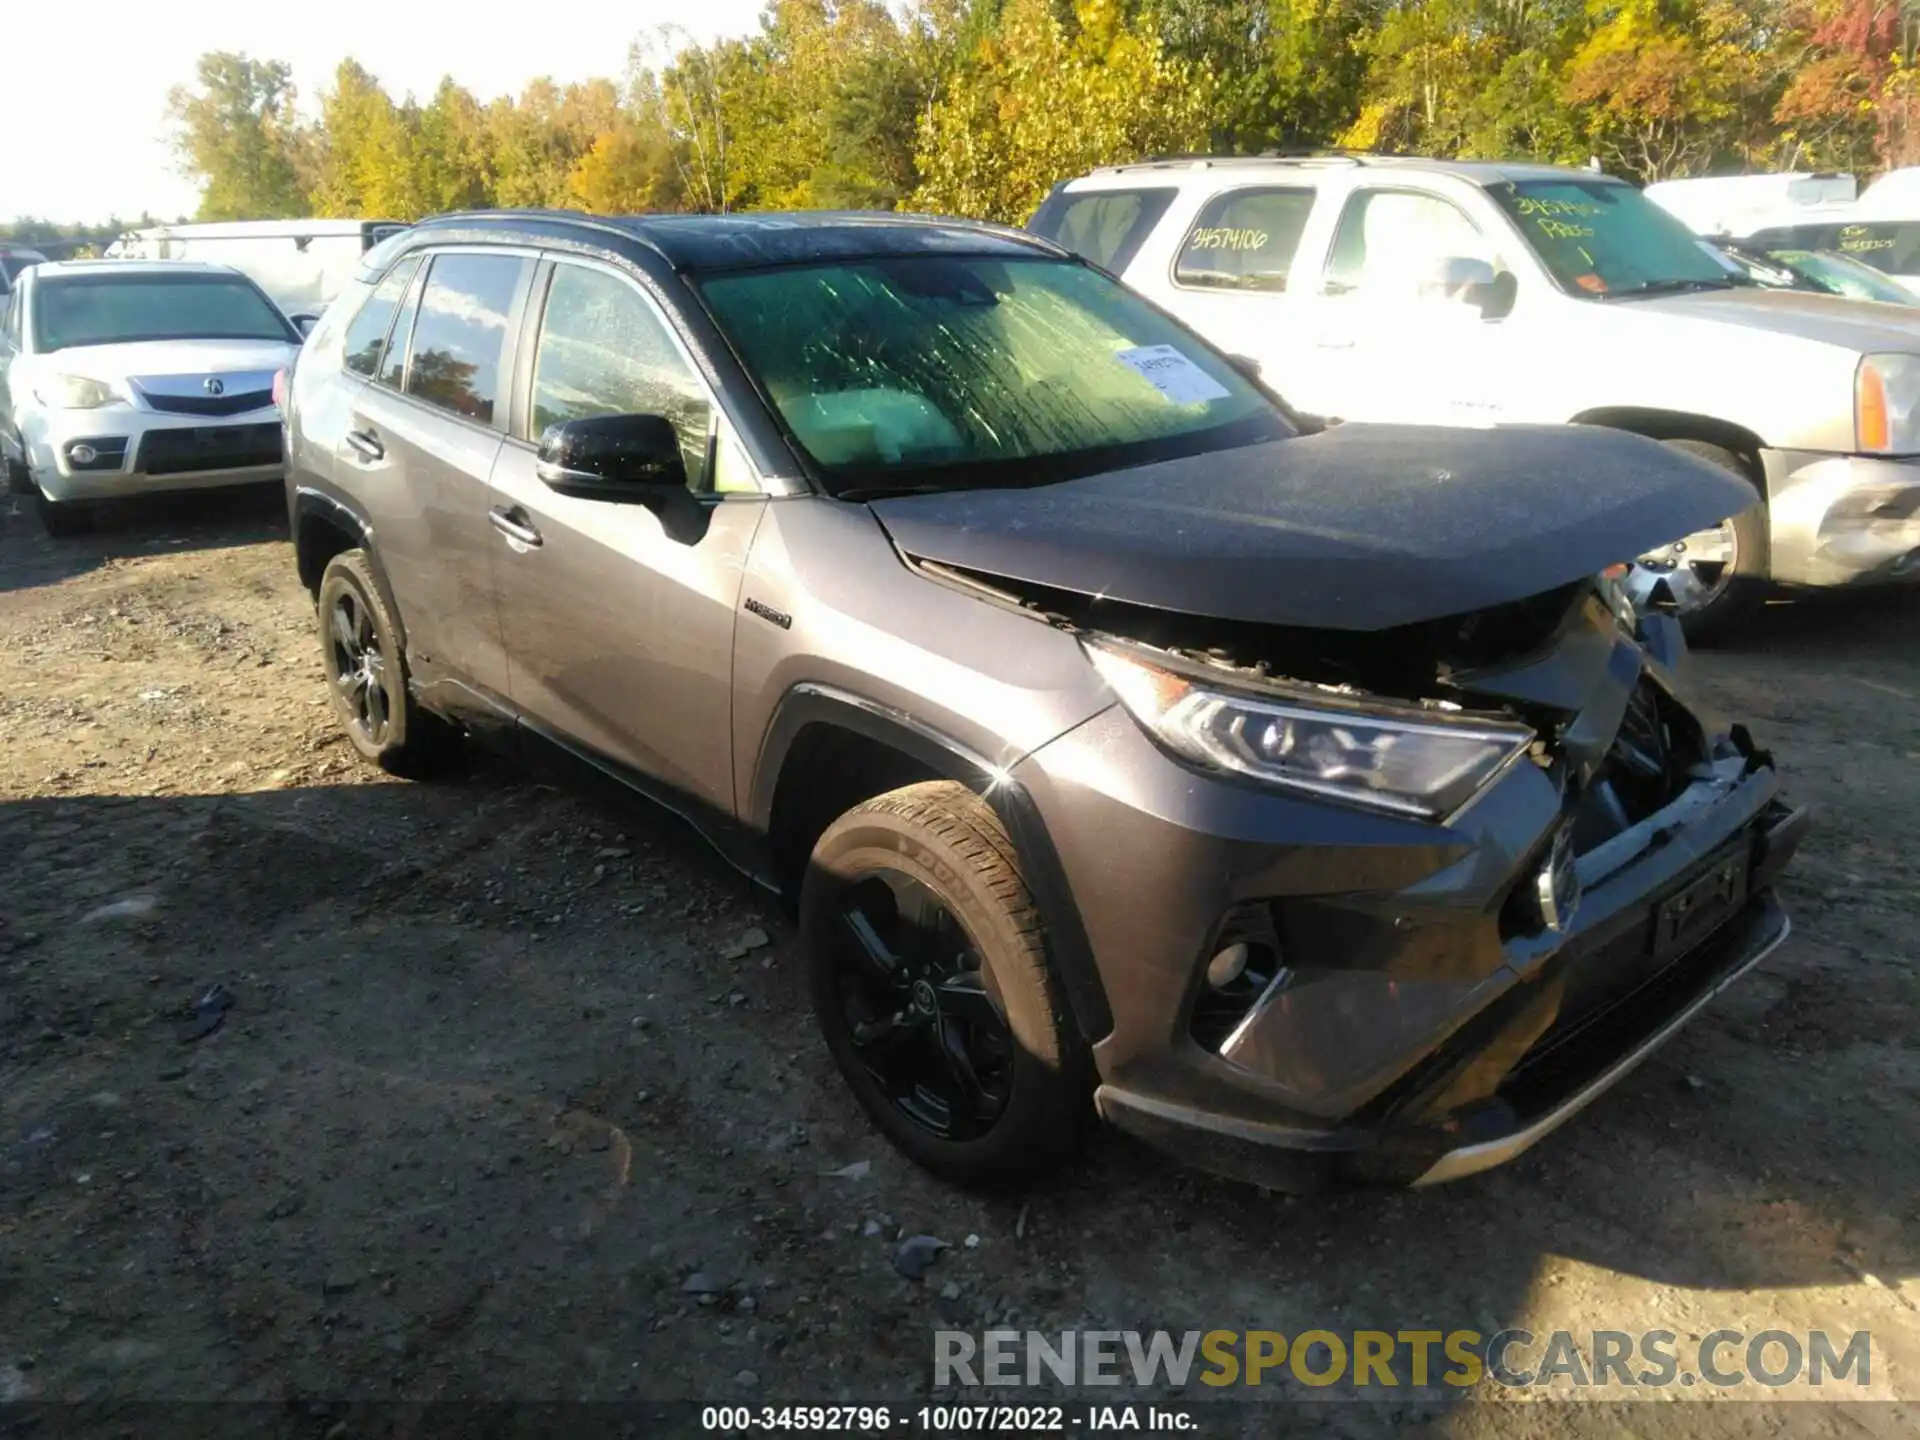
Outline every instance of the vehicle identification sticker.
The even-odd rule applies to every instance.
[[[1116,359],[1138,373],[1175,404],[1193,404],[1226,398],[1229,392],[1171,344],[1131,348],[1117,353]]]

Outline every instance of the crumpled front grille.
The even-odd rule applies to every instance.
[[[1641,675],[1610,750],[1573,809],[1574,849],[1582,854],[1670,804],[1689,783],[1689,773],[1703,757],[1704,741],[1696,722],[1648,676]]]

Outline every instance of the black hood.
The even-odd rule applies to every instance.
[[[1753,490],[1704,461],[1635,435],[1592,427],[1504,427],[1488,430],[1346,424],[1312,435],[1028,488],[946,492],[874,501],[871,507],[901,549],[910,556],[994,577],[1172,611],[1263,624],[1369,632],[1474,611],[1541,594],[1723,519],[1754,502]]]

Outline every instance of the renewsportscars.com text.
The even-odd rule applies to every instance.
[[[1770,1390],[1796,1384],[1866,1388],[1871,1380],[1871,1332],[1714,1331],[1695,1340],[1667,1330],[1536,1333],[1515,1327],[1488,1334],[1472,1330],[1242,1331],[985,1331],[935,1331],[935,1386],[1098,1386],[1201,1385],[1218,1388],[1292,1384],[1314,1387],[1471,1387],[1487,1383],[1513,1388],[1628,1386],[1638,1388],[1759,1386]]]

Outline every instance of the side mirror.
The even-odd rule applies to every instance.
[[[1262,365],[1256,358],[1242,354],[1227,354],[1225,357],[1230,365],[1245,378],[1256,383],[1262,382]]]
[[[571,420],[549,427],[541,437],[536,468],[538,478],[556,492],[578,498],[637,504],[657,503],[670,490],[685,493],[688,478],[677,432],[666,416],[648,414],[615,414]]]
[[[1509,312],[1517,293],[1517,281],[1511,272],[1498,270],[1487,260],[1475,257],[1453,256],[1439,261],[1430,273],[1427,286],[1428,293],[1477,308],[1485,319],[1499,318]]]
[[[290,316],[291,321],[303,337],[309,335],[317,324],[320,317],[314,313],[303,312]]]

